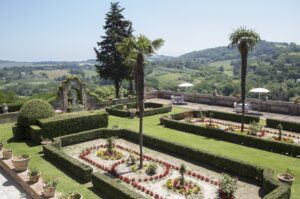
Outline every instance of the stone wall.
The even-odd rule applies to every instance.
[[[239,102],[240,100],[241,99],[235,97],[229,96],[216,96],[204,94],[194,93],[179,92],[169,91],[153,91],[149,93],[147,93],[147,98],[155,98],[170,99],[172,94],[176,96],[180,95],[184,95],[185,96],[185,100],[189,102],[206,104],[218,106],[234,107],[234,102]],[[253,99],[247,98],[246,101],[250,103],[253,110],[255,110],[265,112],[270,112],[283,114],[294,115],[300,116],[300,104],[290,103],[292,102],[274,101],[272,100],[264,101],[257,99]]]
[[[16,122],[17,120],[17,116],[19,112],[12,112],[10,113],[0,114],[0,124],[8,123],[12,122]]]

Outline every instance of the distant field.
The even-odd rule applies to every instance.
[[[210,63],[206,66],[213,67],[217,67],[224,66],[225,71],[223,72],[226,74],[230,76],[234,75],[233,74],[233,69],[231,65],[230,66],[231,60],[225,60],[223,61],[219,61]]]
[[[300,56],[300,52],[293,52],[289,53],[289,55],[296,55]]]
[[[86,78],[87,77],[97,76],[97,72],[94,70],[83,70]]]
[[[33,73],[34,74],[36,75],[46,73],[49,79],[53,79],[58,77],[67,76],[70,74],[68,70],[64,69],[62,70],[58,70],[58,69],[56,70],[34,70]]]

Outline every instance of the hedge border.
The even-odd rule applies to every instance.
[[[197,162],[201,162],[212,166],[241,176],[249,179],[256,180],[262,182],[263,186],[263,190],[265,194],[264,199],[287,199],[290,197],[291,187],[283,184],[274,179],[273,171],[270,169],[258,166],[242,161],[237,160],[224,156],[219,155],[203,150],[196,149],[192,148],[176,143],[171,142],[167,140],[161,139],[148,135],[144,135],[144,145],[150,147],[155,148],[165,152],[170,153],[176,154],[185,159],[186,158]],[[94,129],[96,130],[87,131],[79,133],[56,138],[52,146],[53,148],[58,147],[66,146],[104,137],[112,136],[116,136],[138,144],[139,137],[138,133],[127,129]],[[57,164],[61,163],[61,161],[55,161]],[[110,189],[114,189],[113,185]],[[56,150],[60,151],[59,149]]]
[[[46,158],[56,165],[61,167],[65,170],[73,174],[74,175],[83,182],[89,182],[91,179],[92,171],[93,171],[92,167],[89,166],[73,158],[57,148],[55,146],[51,145],[43,145],[43,151],[45,158]]]
[[[100,192],[106,193],[106,196],[112,199],[121,199],[119,198],[126,199],[145,199],[147,198],[143,196],[136,192],[131,190],[125,186],[120,183],[120,180],[116,179],[112,179],[112,178],[106,175],[99,172],[97,172],[92,174],[92,178],[91,178],[93,185],[96,189],[102,191]]]
[[[278,124],[281,124],[283,128],[283,130],[291,131],[296,133],[300,133],[300,123],[295,122],[287,121],[280,120],[267,118],[266,121],[267,127],[273,128],[277,129]]]
[[[224,131],[224,130],[205,127],[180,121],[170,118],[174,117],[177,119],[181,117],[180,115],[186,113],[196,113],[190,110],[190,112],[186,112],[168,116],[168,117],[165,116],[160,118],[160,124],[166,127],[184,132],[185,132],[212,138],[238,144],[250,147],[268,151],[282,154],[296,157],[300,155],[300,146],[294,144],[286,143],[264,139],[258,138],[254,136],[248,135],[239,134],[232,132]]]
[[[8,108],[8,112],[11,113],[12,112],[16,112],[20,111],[20,110],[24,103],[20,103],[22,104],[7,104]],[[0,105],[0,114],[3,114],[3,105]]]
[[[145,108],[152,107],[151,109],[145,110],[143,116],[145,117],[154,115],[167,113],[172,111],[172,106],[170,105],[166,105],[158,103],[148,102],[145,103]],[[136,103],[129,103],[125,104],[120,104],[113,106],[109,108],[106,108],[106,112],[110,115],[112,115],[120,117],[130,117],[131,115],[129,110],[121,110],[121,107],[122,109],[124,105],[130,106],[132,108],[136,107]],[[140,113],[137,111],[136,115],[138,115]]]

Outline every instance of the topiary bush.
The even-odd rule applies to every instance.
[[[39,99],[34,99],[27,101],[21,108],[17,118],[17,125],[20,126],[27,126],[39,124],[37,122],[37,120],[51,117],[55,115],[55,111],[53,107],[47,102],[43,100]]]

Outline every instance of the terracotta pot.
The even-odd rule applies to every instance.
[[[38,182],[41,174],[41,172],[37,173],[39,174],[33,176],[31,175],[29,176],[29,180],[31,183],[35,183]]]
[[[283,178],[285,177],[281,174],[279,175],[277,175],[278,180],[289,185],[292,185],[295,179],[293,176],[291,179],[289,179]]]
[[[14,156],[11,160],[13,165],[17,172],[18,171],[23,171],[27,170],[28,165],[30,158],[28,155],[22,155],[20,156]]]
[[[56,187],[43,187],[43,194],[45,198],[49,198],[54,196],[55,195]]]
[[[12,150],[10,149],[3,149],[2,153],[3,155],[3,159],[10,159],[12,156]]]

